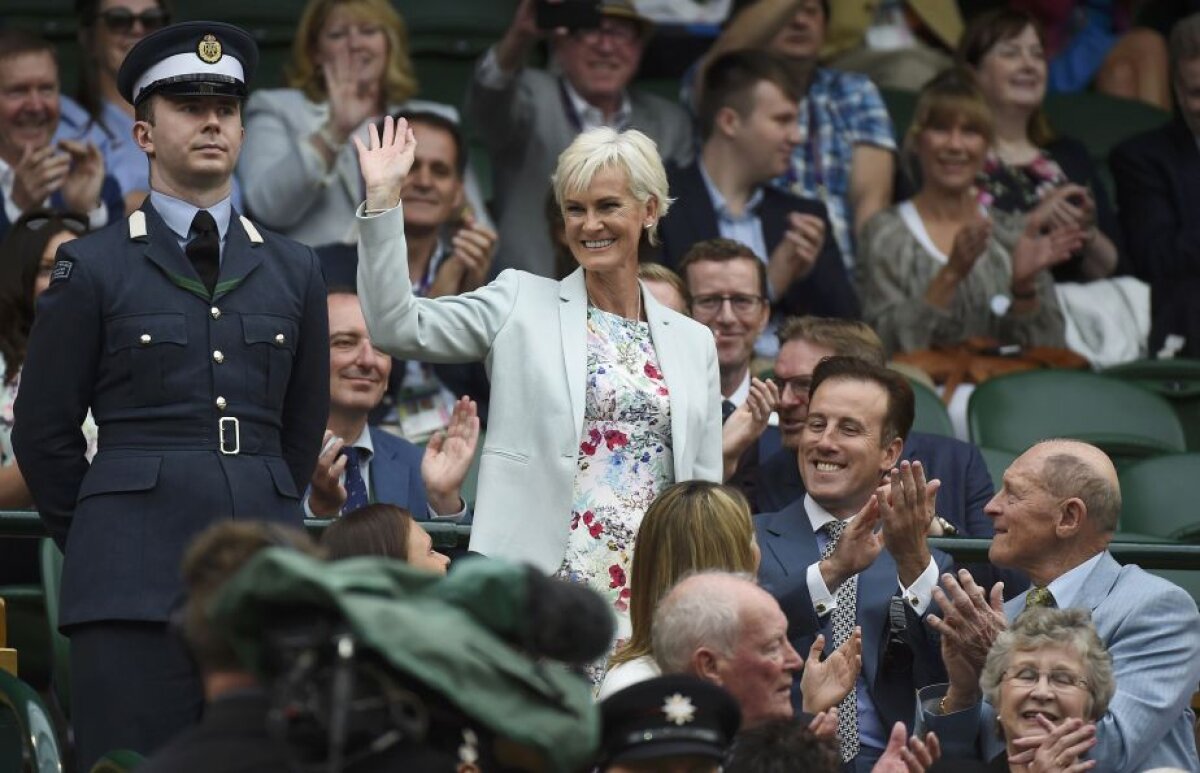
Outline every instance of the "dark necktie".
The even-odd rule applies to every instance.
[[[368,501],[367,489],[361,468],[362,449],[350,446],[342,449],[341,453],[346,459],[344,486],[346,490],[347,497],[341,513],[347,513],[367,505]]]
[[[1027,592],[1026,603],[1026,607],[1042,607],[1055,608],[1057,605],[1052,593],[1046,586],[1035,586]]]
[[[836,593],[837,605],[831,615],[833,640],[832,648],[840,647],[853,633],[856,621],[858,576],[854,575],[841,584]],[[859,750],[857,698],[857,687],[853,687],[839,705],[837,736],[842,762],[848,762],[856,756]],[[845,521],[837,520],[827,523],[823,528],[827,531],[829,538],[822,555],[822,559],[828,559],[832,554],[843,531],[847,525]]]
[[[216,223],[212,215],[207,210],[198,210],[192,222],[190,231],[196,236],[186,245],[186,253],[203,283],[211,296],[215,288],[219,271],[219,258],[220,252],[219,235]]]
[[[724,423],[736,409],[735,403],[727,399],[722,401],[722,423]]]

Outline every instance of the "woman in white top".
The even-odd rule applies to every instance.
[[[561,282],[512,269],[472,293],[428,299],[414,296],[408,274],[400,195],[417,143],[405,122],[386,119],[382,140],[372,127],[371,147],[358,147],[368,201],[361,215],[358,278],[360,298],[374,345],[395,356],[435,362],[485,361],[492,382],[489,425],[481,462],[471,550],[530,564],[586,584],[604,595],[617,617],[620,637],[630,597],[628,577],[634,539],[647,506],[670,484],[686,479],[719,480],[722,472],[719,381],[714,340],[708,328],[659,304],[638,280],[638,247],[654,240],[659,219],[670,206],[665,172],[653,141],[640,132],[602,128],[581,133],[561,155],[552,185],[564,216],[566,241],[580,267]]]

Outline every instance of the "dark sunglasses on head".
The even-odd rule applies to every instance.
[[[35,232],[40,231],[49,225],[56,225],[76,235],[82,235],[89,230],[89,219],[75,213],[53,212],[39,212],[23,216],[17,221],[14,227],[18,228],[23,227]]]
[[[99,14],[108,30],[113,33],[125,34],[131,32],[135,21],[140,22],[142,29],[146,32],[157,30],[167,25],[170,20],[168,12],[161,8],[148,9],[136,15],[126,8],[110,8]]]

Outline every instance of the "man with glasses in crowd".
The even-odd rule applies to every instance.
[[[105,174],[104,160],[96,146],[90,142],[53,141],[60,117],[60,84],[56,51],[51,43],[33,34],[17,29],[0,30],[0,231],[0,238],[24,212],[46,207],[77,212],[86,216],[91,229],[99,228],[120,217],[124,211],[119,187],[114,179]]]
[[[720,386],[722,400],[724,479],[743,490],[754,506],[754,493],[749,472],[757,467],[759,457],[764,458],[779,447],[777,433],[764,434],[770,414],[779,398],[774,384],[751,377],[751,367],[755,344],[766,327],[770,312],[767,300],[767,269],[747,245],[728,239],[717,238],[698,242],[683,256],[679,269],[691,299],[691,313],[694,319],[712,330],[717,350]]]
[[[689,117],[680,106],[659,97],[630,89],[653,25],[637,13],[631,0],[601,0],[599,20],[580,28],[547,30],[538,27],[534,0],[520,0],[513,21],[501,40],[484,53],[468,91],[466,113],[471,123],[487,129],[482,135],[493,161],[494,185],[500,240],[495,262],[497,269],[518,268],[545,276],[555,276],[555,261],[544,210],[549,179],[559,155],[580,132],[601,126],[641,130],[655,141],[662,158],[683,161],[691,156],[693,139]],[[523,66],[526,56],[537,41],[548,37],[552,57],[561,75]],[[585,7],[580,3],[551,3],[550,8]]]

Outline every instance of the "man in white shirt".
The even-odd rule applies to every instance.
[[[0,31],[0,193],[4,201],[0,213],[0,236],[26,211],[42,207],[73,211],[87,216],[93,231],[123,214],[120,190],[115,180],[106,176],[102,157],[94,144],[70,141],[51,144],[60,116],[58,66],[54,48],[50,43],[27,32],[11,29]]]
[[[799,463],[807,495],[782,511],[757,515],[755,525],[762,556],[759,578],[787,615],[789,641],[803,652],[819,633],[839,647],[857,624],[863,631],[862,671],[856,686],[839,708],[839,743],[846,771],[869,771],[884,751],[893,723],[911,719],[914,689],[940,681],[944,672],[937,648],[924,623],[938,575],[952,564],[949,556],[929,549],[925,538],[933,513],[937,482],[926,482],[922,465],[899,461],[914,414],[913,391],[903,376],[855,357],[828,357],[813,372],[808,415],[800,444]]]

